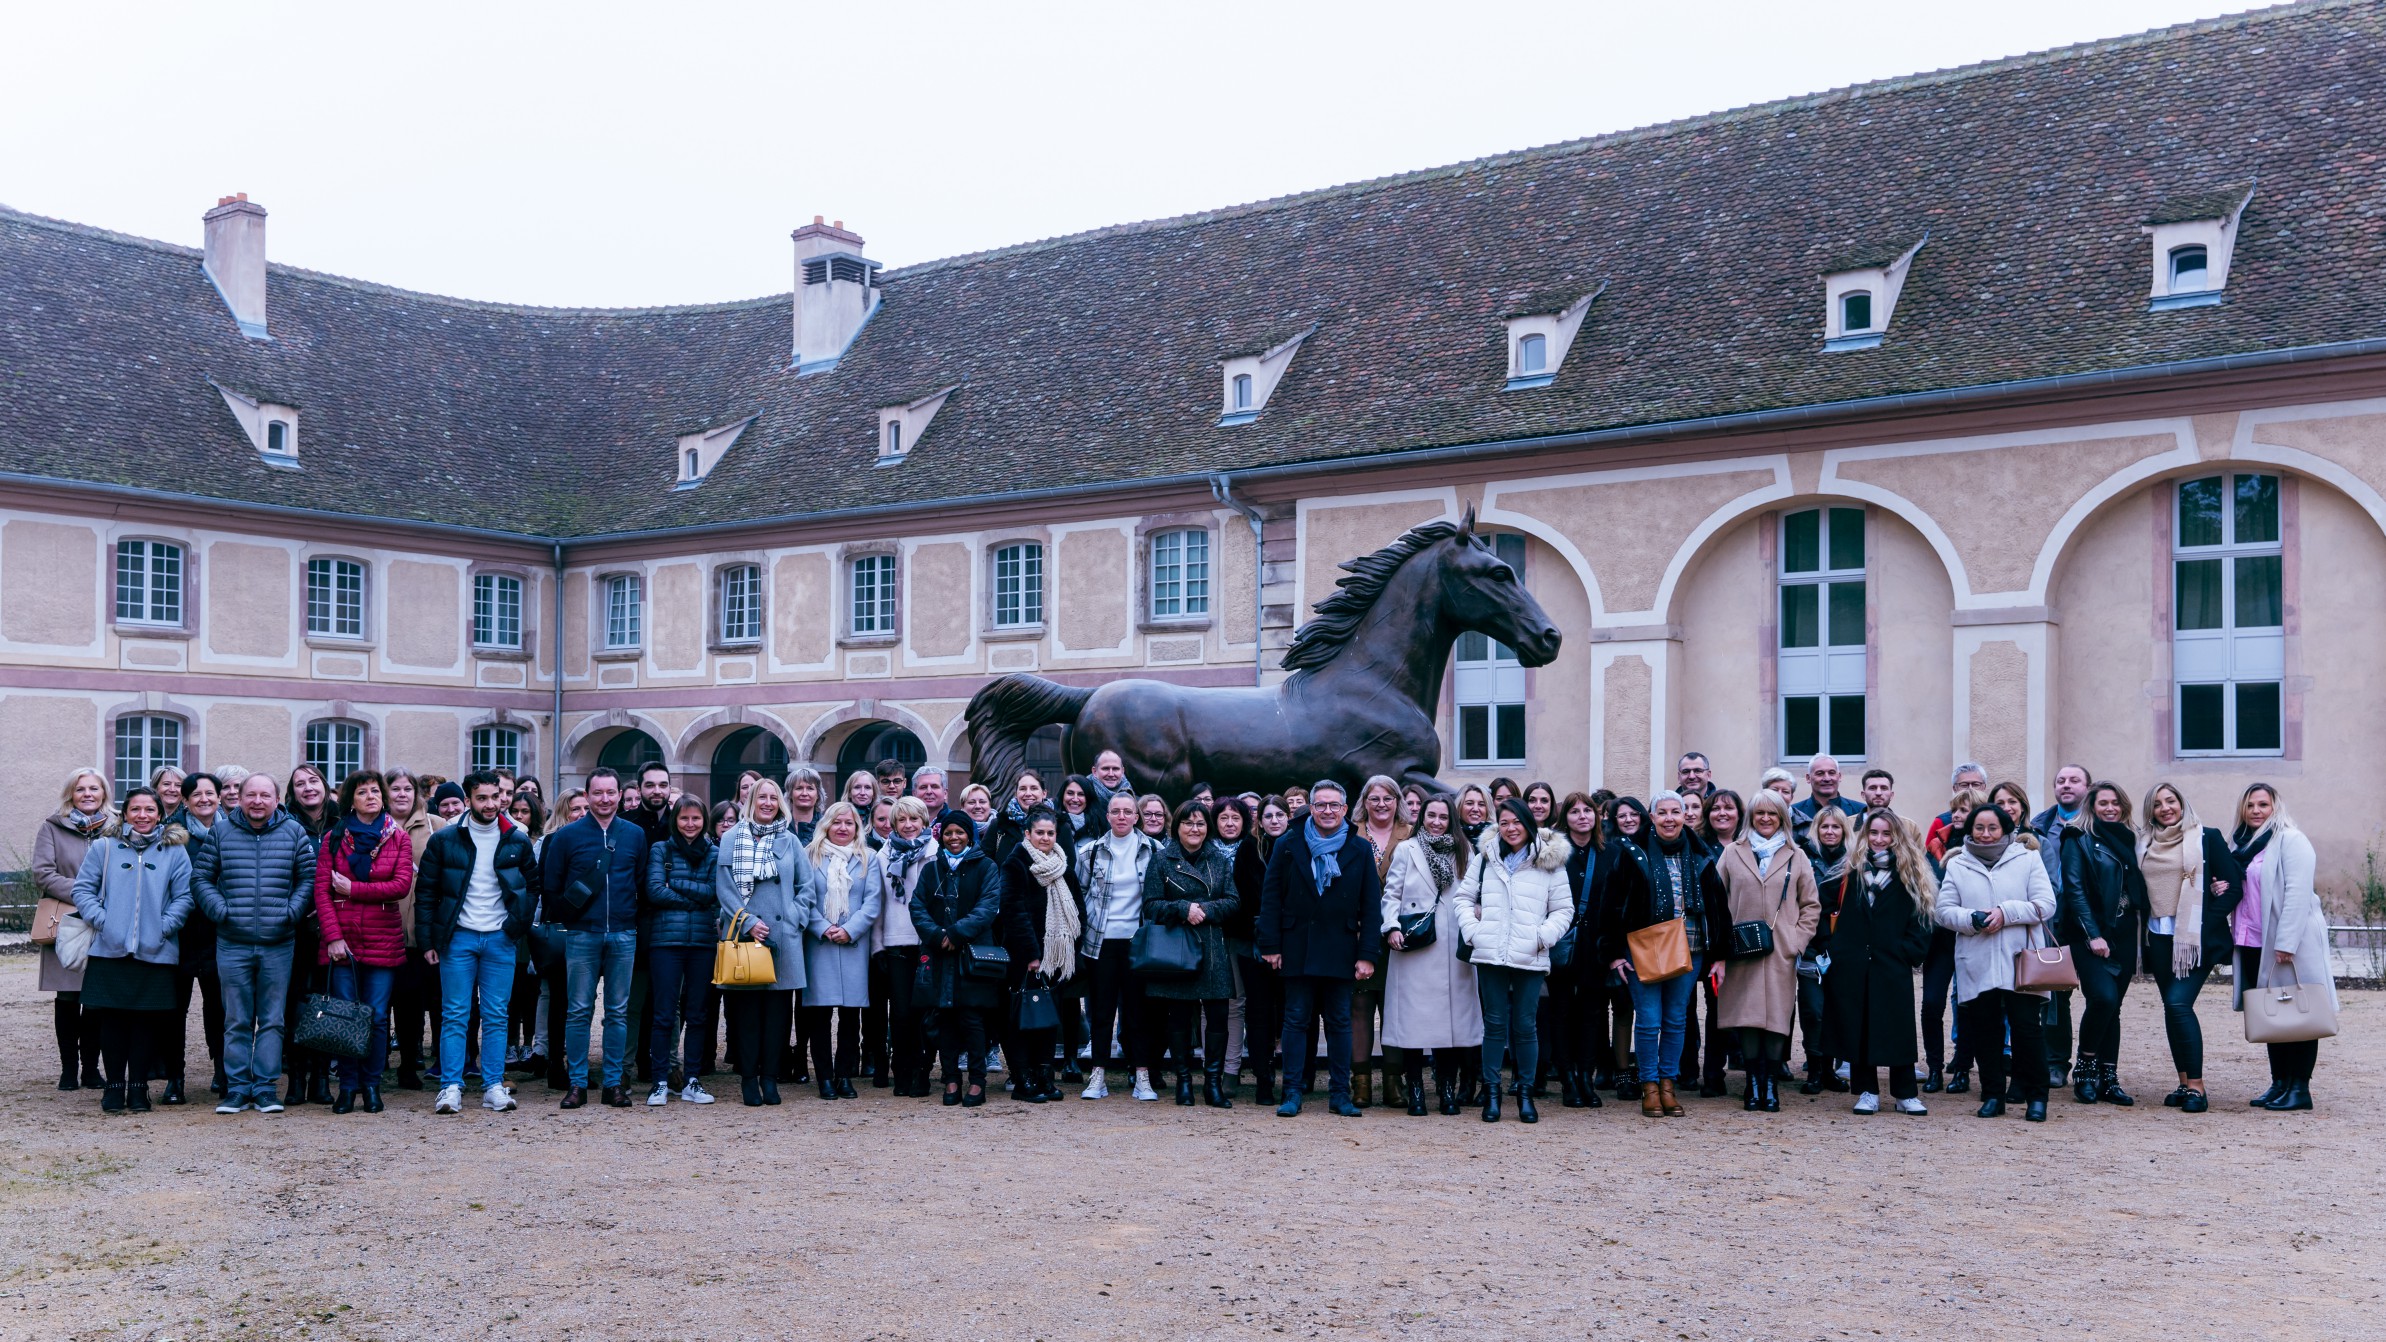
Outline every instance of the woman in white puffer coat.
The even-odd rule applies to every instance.
[[[1515,1070],[1518,1117],[1529,1124],[1538,1120],[1529,1088],[1538,1066],[1537,1009],[1551,963],[1549,953],[1573,921],[1575,902],[1566,867],[1572,844],[1558,830],[1540,831],[1522,799],[1511,797],[1501,802],[1496,819],[1496,839],[1485,845],[1454,892],[1460,937],[1469,948],[1482,1004],[1484,1039],[1481,1063],[1486,1086],[1482,1120],[1495,1123],[1499,1118],[1501,1057],[1507,1053]]]

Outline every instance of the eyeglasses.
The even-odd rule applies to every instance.
[[[1313,801],[1310,806],[1311,811],[1342,811],[1347,810],[1347,804],[1339,801],[1333,802]]]

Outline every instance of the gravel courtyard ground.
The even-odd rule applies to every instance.
[[[1735,1100],[1692,1101],[1687,1120],[1643,1121],[1632,1108],[1545,1109],[1538,1127],[1376,1112],[1352,1122],[1313,1109],[1290,1122],[1244,1100],[1230,1113],[1112,1100],[960,1110],[873,1092],[837,1105],[795,1090],[786,1106],[559,1111],[542,1083],[522,1084],[519,1113],[432,1117],[429,1094],[394,1093],[387,1114],[216,1117],[203,1106],[102,1120],[96,1094],[56,1092],[48,1009],[27,956],[0,961],[0,1336],[13,1338],[922,1338],[1588,1336],[1673,1339],[2005,1336],[2343,1338],[2380,1335],[2386,1120],[2379,1104],[2386,994],[2346,993],[2345,1036],[2323,1045],[2314,1115],[2254,1115],[2242,1101],[2267,1079],[2219,991],[2204,997],[2216,1107],[2195,1119],[2159,1107],[2168,1076],[2154,993],[2141,983],[2127,1005],[2125,1075],[2142,1102],[2129,1112],[2056,1099],[2052,1123],[1984,1122],[1943,1096],[1926,1118],[1852,1116],[1846,1096],[1786,1097],[1780,1116],[1744,1115]]]

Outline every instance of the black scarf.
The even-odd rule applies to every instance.
[[[2123,909],[2145,910],[2149,905],[2144,878],[2137,859],[2135,832],[2125,823],[2098,819],[2091,826],[2096,839],[2111,855],[2123,872]]]
[[[2232,855],[2241,868],[2250,866],[2252,860],[2264,850],[2274,835],[2276,826],[2268,823],[2256,832],[2241,824],[2235,828],[2232,838]]]
[[[711,838],[701,831],[692,839],[682,834],[674,822],[671,833],[671,843],[691,871],[699,871],[713,857],[715,846]]]

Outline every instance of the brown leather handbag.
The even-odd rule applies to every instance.
[[[76,914],[76,908],[72,903],[44,895],[38,899],[29,938],[33,944],[43,946],[53,945],[58,939],[61,924],[65,918]]]
[[[2051,947],[2032,947],[2016,952],[2014,970],[2015,991],[2023,992],[2065,991],[2077,989],[2081,983],[2068,946]]]
[[[1687,940],[1685,918],[1677,917],[1629,932],[1626,941],[1635,976],[1643,983],[1658,983],[1689,974],[1691,961]]]

